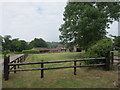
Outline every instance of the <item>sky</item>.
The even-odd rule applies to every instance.
[[[63,16],[64,8],[66,5],[66,1],[58,2],[54,2],[55,1],[51,2],[8,2],[0,4],[0,28],[0,34],[1,32],[2,36],[7,35],[11,35],[13,39],[14,38],[18,38],[22,40],[25,40],[29,42],[35,38],[42,38],[46,41],[60,41],[59,38],[60,33],[59,30],[61,24],[63,24]],[[111,29],[107,29],[108,33],[109,31],[108,35],[110,34],[114,35],[118,35],[118,22],[114,22],[111,26],[110,24]]]

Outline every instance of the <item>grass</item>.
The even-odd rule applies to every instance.
[[[4,58],[3,57],[2,53],[1,55],[0,53],[0,59]]]
[[[120,52],[115,52],[114,55],[120,55]]]
[[[11,53],[6,54],[12,56],[15,55],[17,54],[11,52]],[[0,54],[0,59],[3,59],[4,58],[4,54]]]
[[[45,75],[43,79],[40,78],[40,71],[25,71],[15,73],[17,74],[12,73],[10,74],[10,78],[8,81],[4,81],[3,79],[3,88],[115,88],[113,84],[113,82],[117,80],[117,74],[113,71],[106,71],[100,68],[93,69],[85,68],[77,68],[77,75],[73,75],[73,68],[69,68],[71,69],[48,70],[44,71]],[[26,60],[26,62],[39,61],[43,60],[46,61],[62,60],[69,59],[80,58],[84,56],[82,53],[50,53],[48,54],[40,54],[30,55]],[[45,65],[45,67],[64,66],[72,65],[74,63],[60,63],[58,64],[49,64]],[[28,66],[22,66],[19,68],[37,68],[41,66],[39,65],[33,65]]]

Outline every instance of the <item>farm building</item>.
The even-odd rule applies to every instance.
[[[56,47],[58,48],[34,48],[31,50],[38,50],[42,53],[49,52],[66,52],[67,48],[66,50],[65,46],[66,45],[60,44]]]

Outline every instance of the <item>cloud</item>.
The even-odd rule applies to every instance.
[[[29,41],[30,41],[36,37],[45,39],[47,41],[59,41],[59,37],[60,33],[58,29],[60,28],[60,26],[63,22],[63,17],[64,7],[66,6],[66,2],[31,2],[12,2],[8,3],[3,3],[3,8],[0,4],[0,11],[3,10],[0,15],[4,15],[0,17],[3,17],[0,20],[3,19],[1,27],[3,27],[2,34],[2,35],[6,35],[8,34],[12,36],[14,38],[18,38],[23,39]],[[107,30],[109,33],[107,34],[117,35],[118,33],[118,25],[116,22],[111,25],[111,29]]]
[[[107,36],[111,35],[110,34],[114,36],[118,36],[118,22],[116,21],[111,24],[110,25],[110,29],[106,29],[108,33]]]
[[[63,16],[62,15],[66,3],[65,2],[60,3],[56,2],[53,3],[49,2],[51,3],[46,2],[48,3],[41,2],[43,3],[8,3],[4,5],[3,13],[4,17],[3,17],[4,19],[3,24],[4,22],[3,35],[8,34],[15,38],[15,37],[27,40],[28,42],[36,37],[40,37],[46,40],[47,41],[59,41],[59,34],[60,34],[59,30],[58,30],[63,21],[62,20]]]

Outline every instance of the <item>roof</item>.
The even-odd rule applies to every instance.
[[[66,46],[62,44],[58,44],[58,47],[64,47]]]
[[[39,50],[44,51],[44,50],[48,51],[53,50],[59,50],[56,48],[32,48],[32,50]]]

